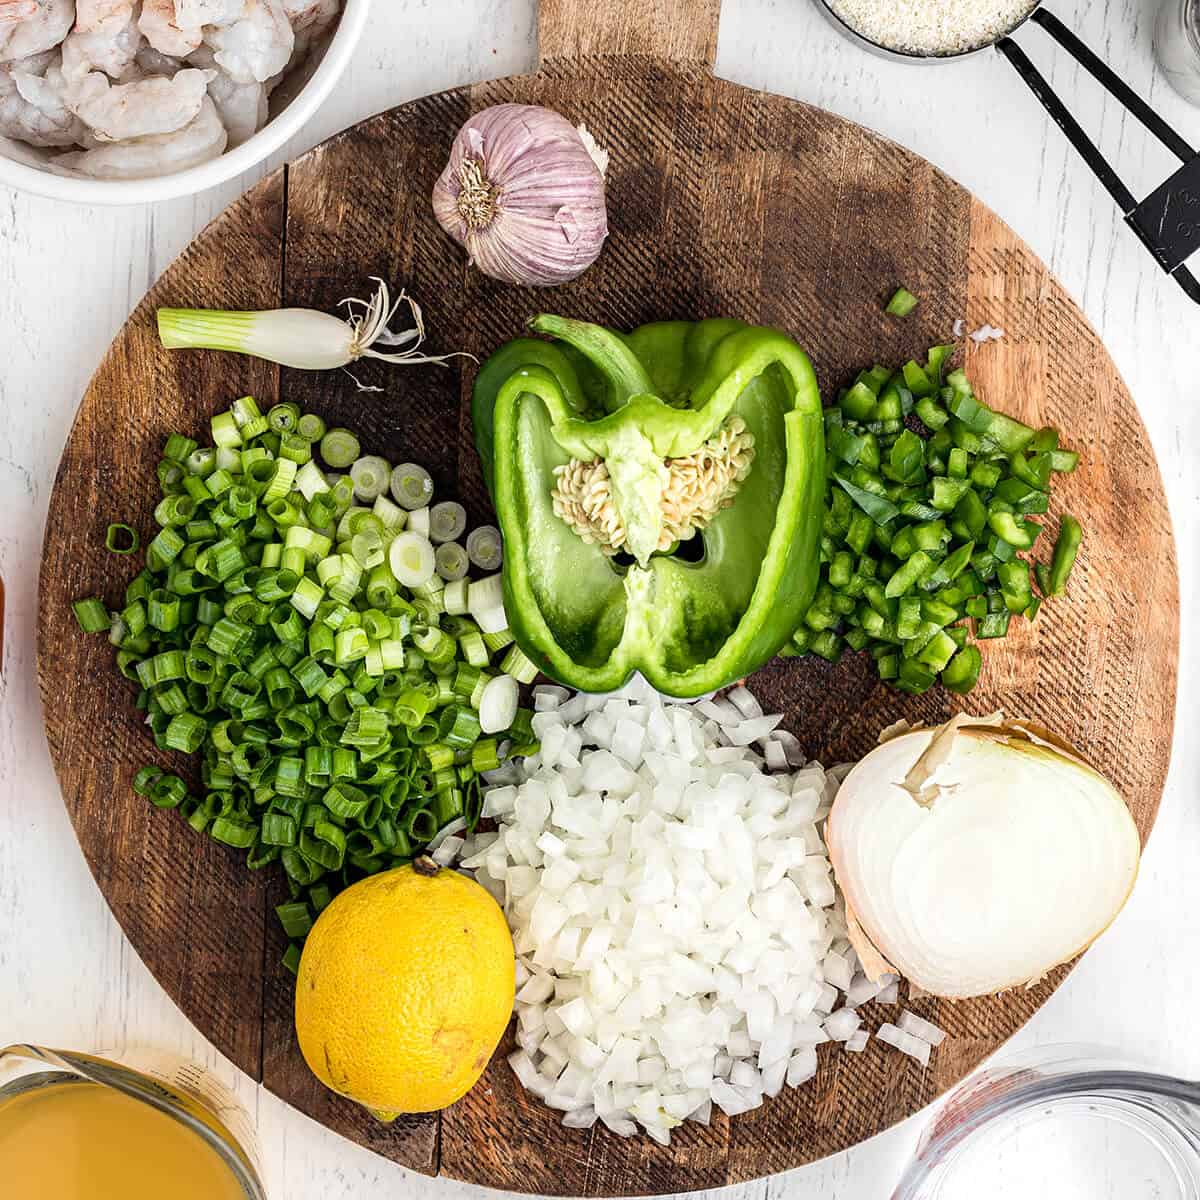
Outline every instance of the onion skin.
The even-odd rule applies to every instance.
[[[939,729],[920,728],[897,734],[859,763],[844,782],[826,825],[825,836],[836,879],[844,895],[849,938],[868,976],[875,980],[886,971],[904,975],[913,987],[928,994],[954,999],[992,994],[1035,983],[1053,968],[1078,956],[1112,923],[1128,898],[1136,879],[1140,848],[1136,826],[1116,791],[1068,742],[1026,721],[960,716]],[[868,888],[860,877],[862,842],[871,837],[871,826],[863,827],[864,814],[879,817],[882,801],[855,815],[852,810],[869,788],[873,796],[882,796],[882,789],[895,788],[898,792],[887,797],[889,805],[905,808],[902,790],[909,794],[908,816],[914,807],[932,810],[940,799],[971,794],[970,782],[960,778],[957,792],[940,793],[935,781],[927,790],[920,766],[926,760],[945,762],[953,756],[958,737],[1004,747],[1008,752],[1035,756],[1028,762],[1012,761],[1016,788],[1046,771],[1043,787],[1054,783],[1050,772],[1070,765],[1092,777],[1087,787],[1098,800],[1095,829],[1079,826],[1079,834],[1114,834],[1110,843],[1112,875],[1092,880],[1102,915],[1074,945],[1058,947],[1051,961],[1040,961],[1032,972],[989,979],[989,986],[978,986],[965,977],[949,980],[954,964],[945,959],[936,965],[937,979],[931,979],[925,965],[914,965],[945,929],[933,919],[933,934],[913,916],[915,908],[895,910],[895,928],[878,918],[864,919],[864,905],[871,914],[879,901],[886,908],[894,879],[903,878],[907,887],[911,878],[900,865],[900,855],[921,835],[911,832],[900,837],[890,864],[895,873],[878,872],[876,882],[887,875],[887,885]],[[1003,925],[1008,907],[982,912],[989,926],[986,937],[994,937],[993,925]],[[914,764],[902,778],[894,777],[900,761]],[[989,813],[982,808],[975,819],[982,829]],[[970,841],[966,841],[966,862],[975,865]],[[1080,912],[1089,908],[1087,893],[1078,899]],[[901,914],[908,919],[908,927],[897,934]],[[1039,855],[1031,853],[1025,857],[1036,864]],[[1043,940],[1041,930],[1028,941]],[[1022,769],[1033,772],[1032,776],[1017,775]],[[1099,842],[1084,847],[1094,853]],[[986,795],[987,778],[978,796]],[[1056,792],[1045,791],[1048,803]],[[882,773],[886,762],[892,774]]]
[[[488,108],[469,119],[454,139],[448,164],[433,187],[432,208],[443,229],[468,250],[471,263],[493,278],[515,285],[553,286],[573,280],[598,258],[608,231],[603,173],[580,132],[558,113],[537,106],[506,104]],[[464,169],[474,180],[474,203],[464,199]]]

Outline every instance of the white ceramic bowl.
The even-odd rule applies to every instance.
[[[328,96],[343,73],[361,37],[368,18],[371,0],[343,0],[343,11],[338,25],[325,50],[282,83],[271,98],[271,118],[261,130],[241,145],[206,163],[171,174],[136,180],[99,180],[52,171],[47,164],[51,153],[0,137],[0,184],[47,197],[83,204],[118,205],[154,202],[198,193],[236,176],[267,158],[302,128]]]

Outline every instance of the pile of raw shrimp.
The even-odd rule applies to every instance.
[[[331,32],[339,16],[342,0],[0,0],[0,135],[38,147],[71,149],[52,158],[62,169],[104,179],[146,178],[182,170],[216,157],[250,137],[267,122],[270,92]]]

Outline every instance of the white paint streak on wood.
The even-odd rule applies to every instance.
[[[79,397],[111,337],[154,278],[198,230],[263,173],[259,171],[219,190],[152,208],[88,211],[0,190],[0,570],[8,589],[8,642],[0,694],[0,1037],[90,1048],[158,1046],[213,1065],[257,1117],[269,1191],[280,1200],[485,1197],[477,1188],[414,1176],[329,1133],[239,1077],[194,1030],[150,977],[112,919],[83,862],[59,797],[44,741],[34,673],[35,589],[42,528],[55,468]],[[1200,1075],[1200,1045],[1190,1034],[1200,973],[1194,949],[1200,936],[1200,876],[1194,868],[1200,837],[1200,742],[1189,733],[1200,696],[1200,647],[1186,618],[1197,610],[1200,539],[1200,408],[1194,364],[1199,312],[1153,267],[1101,189],[1000,56],[988,53],[955,65],[919,69],[883,62],[849,48],[805,0],[725,0],[718,73],[740,82],[788,94],[862,122],[930,158],[992,205],[1050,264],[1096,324],[1141,407],[1164,473],[1179,545],[1185,620],[1180,705],[1182,731],[1163,808],[1136,895],[1119,922],[1018,1038],[1017,1043],[1076,1040],[1107,1043],[1186,1075]],[[457,83],[528,70],[535,61],[535,0],[380,0],[369,33],[337,94],[286,152],[293,154],[374,111]],[[1150,0],[1058,0],[1054,8],[1194,143],[1200,140],[1200,111],[1186,106],[1152,70]],[[874,1200],[888,1192],[917,1139],[919,1118],[850,1152],[775,1179],[732,1189],[728,1200],[781,1200],[798,1197]],[[1166,175],[1170,159],[1037,29],[1018,35],[1138,192],[1148,191]]]

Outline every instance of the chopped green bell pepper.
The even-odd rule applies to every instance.
[[[942,673],[942,682],[949,690],[962,694],[969,693],[974,687],[978,679],[982,664],[982,656],[977,646],[969,645],[961,649],[950,661]]]
[[[676,697],[705,694],[753,671],[782,648],[803,620],[817,587],[824,508],[825,439],[819,391],[810,362],[798,346],[781,332],[724,319],[651,324],[626,335],[574,320],[542,315],[531,326],[556,340],[519,339],[501,348],[480,370],[472,399],[475,438],[504,537],[504,595],[511,628],[518,645],[542,671],[564,684],[589,692],[613,691],[638,670],[655,688]],[[753,458],[731,497],[680,548],[662,549],[665,468],[742,423],[753,439]],[[601,461],[623,539],[620,547],[589,542],[556,511],[553,496],[563,474]],[[810,648],[831,654],[838,639],[822,639],[815,620]],[[848,497],[862,507],[865,493],[843,482]]]
[[[888,302],[885,310],[888,314],[902,318],[909,316],[919,303],[918,298],[904,287],[899,287]]]
[[[1065,513],[1061,519],[1059,533],[1054,548],[1050,567],[1039,566],[1037,572],[1039,584],[1046,596],[1060,596],[1064,594],[1077,557],[1082,538],[1081,526],[1073,516]]]

